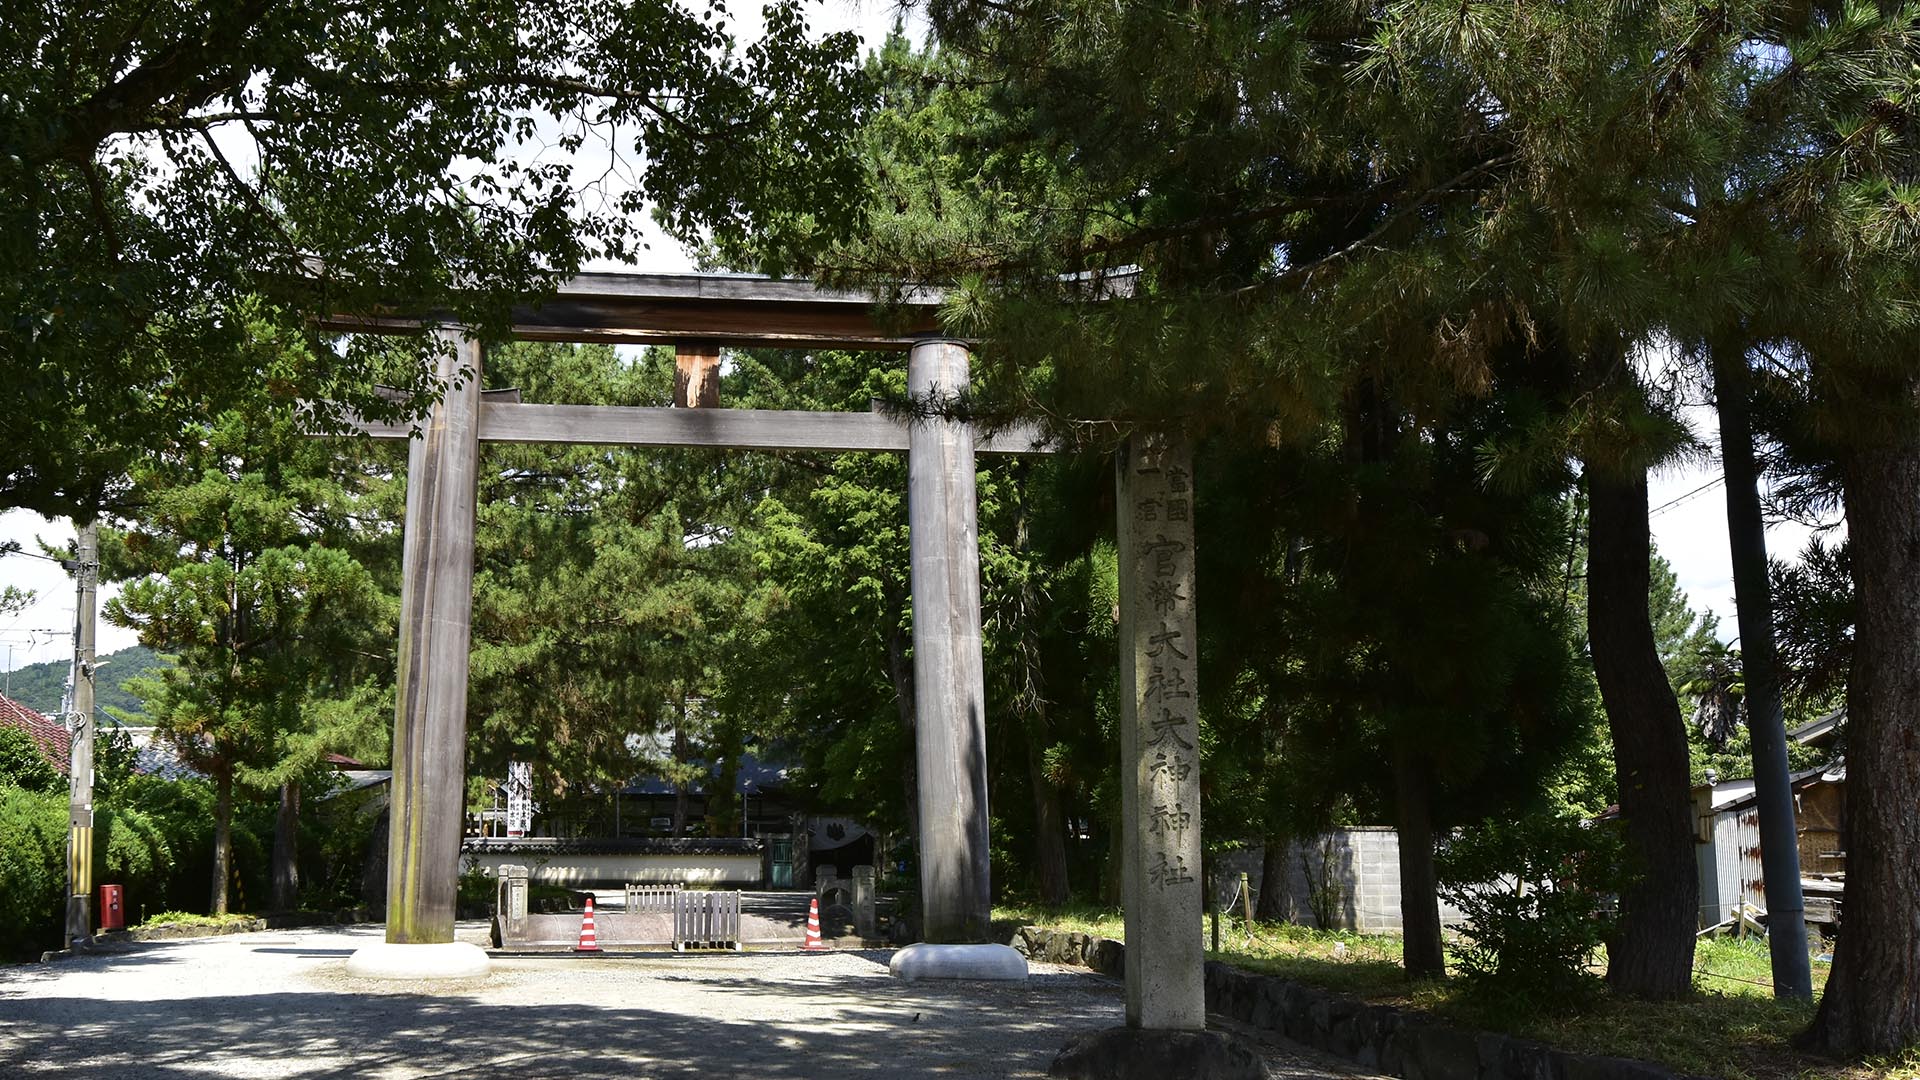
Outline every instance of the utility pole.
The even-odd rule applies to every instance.
[[[1813,997],[1798,850],[1798,834],[1784,723],[1780,669],[1775,646],[1772,602],[1751,417],[1749,360],[1745,339],[1710,344],[1728,512],[1729,537],[1753,763],[1764,894],[1768,915],[1768,938],[1775,997],[1810,1001]]]
[[[70,566],[77,584],[70,724],[70,831],[68,849],[68,899],[65,924],[65,947],[72,948],[75,942],[90,943],[92,938],[91,908],[93,843],[93,780],[95,608],[99,564],[97,525],[90,521],[79,528],[75,560]]]

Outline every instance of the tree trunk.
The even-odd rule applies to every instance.
[[[1820,1011],[1804,1039],[1813,1049],[1839,1056],[1893,1051],[1920,1041],[1920,918],[1915,915],[1920,893],[1920,731],[1920,665],[1913,660],[1914,643],[1920,640],[1920,437],[1909,432],[1895,444],[1860,446],[1844,464],[1845,504],[1856,596],[1854,653],[1847,698],[1846,885],[1842,929]],[[1908,378],[1901,390],[1912,401],[1920,380]]]
[[[1437,978],[1445,975],[1444,951],[1439,914],[1430,787],[1426,763],[1403,739],[1394,741],[1395,808],[1403,933],[1403,962],[1408,978]]]
[[[1286,859],[1291,840],[1285,834],[1269,834],[1264,838],[1261,882],[1257,895],[1255,913],[1257,919],[1264,922],[1279,922],[1287,919],[1289,904],[1287,884],[1289,871]]]
[[[1028,770],[1034,805],[1035,861],[1039,898],[1044,905],[1059,906],[1068,901],[1069,889],[1064,816],[1060,791],[1046,774],[1044,755],[1052,740],[1040,643],[1040,605],[1034,565],[1030,560],[1020,578],[1017,612],[1022,685],[1016,703],[1025,720]],[[1025,560],[1031,544],[1026,482],[1030,464],[1023,462],[1015,465],[1015,509],[1013,547],[1016,554]]]
[[[217,915],[228,914],[228,899],[231,864],[232,774],[230,766],[223,760],[216,763],[213,767],[216,791],[211,880],[211,913]]]
[[[717,774],[710,785],[706,809],[706,827],[709,836],[720,837],[742,835],[743,818],[742,795],[737,791],[741,756],[744,752],[742,740],[736,732],[728,731],[723,734],[716,731],[716,748],[719,752],[720,763]]]
[[[1774,996],[1810,1001],[1812,992],[1796,825],[1785,734],[1780,674],[1776,657],[1767,553],[1750,417],[1748,360],[1743,342],[1735,345],[1717,344],[1712,351],[1717,403],[1748,728],[1751,742]]]
[[[1059,907],[1067,902],[1069,891],[1064,819],[1059,791],[1045,774],[1041,729],[1045,714],[1028,727],[1027,752],[1029,779],[1033,791],[1036,867],[1039,896],[1042,904]]]
[[[916,728],[914,706],[915,690],[912,665],[907,654],[908,646],[907,634],[902,628],[904,617],[903,604],[892,604],[894,619],[888,634],[888,672],[896,698],[896,707],[901,724],[908,737],[902,767],[902,785],[910,840],[917,862],[920,843],[918,808],[916,756],[914,740]]]
[[[684,837],[687,819],[689,814],[690,786],[680,775],[679,767],[687,763],[687,742],[685,732],[687,716],[687,707],[683,698],[680,709],[680,720],[676,725],[671,748],[671,752],[676,766],[675,799],[671,825],[673,837]]]
[[[1622,923],[1609,948],[1608,982],[1618,992],[1651,999],[1677,998],[1689,992],[1698,898],[1687,743],[1679,706],[1659,659],[1649,612],[1651,542],[1648,524],[1648,493],[1644,471],[1622,481],[1589,464],[1586,470],[1589,493],[1589,639],[1595,671],[1609,723],[1632,878],[1621,894]]]
[[[271,873],[272,880],[271,905],[276,911],[292,911],[298,907],[299,877],[297,859],[301,792],[299,782],[295,780],[281,784],[279,808],[276,818]]]

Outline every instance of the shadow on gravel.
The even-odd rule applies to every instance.
[[[816,1022],[725,1022],[642,1007],[526,1006],[483,1005],[462,997],[387,993],[307,993],[200,997],[170,1002],[101,1001],[81,998],[37,998],[0,1006],[0,1075],[31,1068],[36,1076],[138,1077],[273,1076],[322,1077],[510,1076],[521,1078],[565,1077],[582,1080],[644,1076],[893,1077],[940,1073],[954,1075],[1040,1074],[1068,1035],[1083,1026],[1043,1008],[1021,1008],[1020,994],[993,1004],[960,995],[907,993],[890,1002],[851,999]],[[738,988],[748,993],[777,993],[773,987]]]

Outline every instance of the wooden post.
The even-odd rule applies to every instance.
[[[719,381],[720,346],[707,343],[693,343],[676,345],[676,368],[673,406],[680,408],[718,408],[720,403]]]
[[[974,435],[969,425],[952,417],[916,416],[909,425],[908,474],[915,689],[915,748],[918,782],[922,939],[934,943],[986,942],[989,930],[990,898],[983,661],[981,645]],[[907,387],[916,404],[934,408],[968,387],[969,349],[954,341],[923,341],[911,348]]]
[[[1118,485],[1118,532],[1124,848],[1123,889],[1128,957],[1126,966],[1127,1024],[1135,1029],[1205,1030],[1202,917],[1203,899],[1194,594],[1194,549],[1191,447],[1184,439],[1163,433],[1134,435],[1120,454]]]
[[[405,520],[397,705],[392,762],[386,940],[394,945],[453,942],[464,803],[464,761],[482,358],[481,345],[453,331],[444,333],[454,347],[439,360],[437,375],[445,387],[444,397],[433,408],[423,436],[410,445]]]

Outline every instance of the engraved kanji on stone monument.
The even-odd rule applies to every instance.
[[[1181,438],[1161,433],[1135,435],[1121,455],[1118,477],[1122,704],[1123,821],[1126,832],[1124,869],[1128,956],[1126,968],[1128,1025],[1132,1027],[1197,1031],[1205,1028],[1202,938],[1201,840],[1193,534],[1191,506],[1191,447]]]

